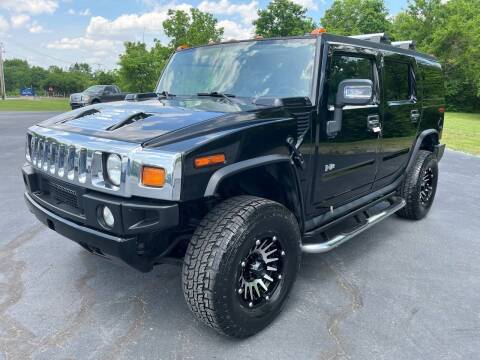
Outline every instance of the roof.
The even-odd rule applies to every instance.
[[[413,50],[406,49],[388,44],[359,39],[353,37],[336,35],[328,33],[322,33],[318,35],[310,35],[310,34],[299,36],[278,37],[270,38],[255,38],[239,40],[232,40],[215,43],[211,43],[199,46],[195,46],[187,49],[192,49],[200,47],[204,47],[215,46],[223,44],[230,44],[247,42],[260,41],[282,40],[301,39],[306,39],[319,38],[329,42],[341,43],[359,46],[366,48],[369,48],[381,50],[412,56],[435,62],[439,61],[433,56]]]

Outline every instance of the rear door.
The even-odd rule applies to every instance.
[[[325,127],[320,127],[318,147],[316,159],[316,168],[313,193],[313,206],[318,209],[340,206],[352,199],[370,191],[376,174],[379,143],[379,133],[374,131],[369,123],[380,120],[381,115],[379,101],[377,58],[376,53],[367,49],[334,45],[330,53],[326,84],[324,90],[328,95],[327,104],[321,104],[320,123],[324,125],[328,121],[333,119],[336,93],[340,82],[347,79],[370,79],[374,84],[374,97],[370,104],[363,106],[344,106],[342,114],[342,129],[334,138],[329,138],[325,132]]]
[[[382,79],[383,110],[384,114],[382,121],[380,160],[380,164],[375,187],[381,187],[391,182],[403,172],[409,159],[410,150],[416,137],[418,127],[421,116],[421,105],[417,97],[417,89],[418,69],[415,58],[405,55],[389,53],[383,56]]]

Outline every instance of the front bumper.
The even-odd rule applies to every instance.
[[[176,228],[179,223],[179,212],[177,203],[160,204],[140,199],[123,199],[90,191],[78,192],[79,202],[81,210],[75,209],[67,204],[63,204],[49,195],[44,183],[48,183],[49,179],[34,172],[31,166],[26,165],[22,170],[27,190],[24,195],[27,204],[31,212],[43,223],[53,230],[79,244],[90,252],[109,258],[117,259],[143,272],[149,272],[157,260],[157,254],[170,245],[161,234]],[[100,210],[105,204],[110,208],[115,218],[115,223],[112,228],[106,229],[99,218]]]
[[[72,110],[77,109],[83,107],[87,106],[85,105],[87,104],[83,103],[70,102],[70,107],[71,105]]]

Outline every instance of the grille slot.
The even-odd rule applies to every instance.
[[[50,194],[51,198],[61,203],[65,204],[78,210],[80,209],[79,197],[77,191],[69,187],[57,182],[49,180],[48,183],[48,190]]]
[[[304,135],[310,125],[310,116],[311,112],[302,112],[300,113],[294,113],[294,115],[297,120],[297,139]]]

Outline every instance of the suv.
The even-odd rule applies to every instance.
[[[81,93],[75,93],[70,96],[70,105],[72,109],[75,109],[93,104],[104,102],[120,101],[125,99],[127,93],[122,93],[119,88],[115,85],[95,85],[88,88]]]
[[[435,58],[385,42],[323,34],[311,36],[235,41],[179,50],[172,56],[161,77],[155,94],[148,100],[94,105],[54,117],[28,129],[26,145],[26,164],[23,168],[26,202],[36,217],[50,228],[78,243],[89,252],[108,258],[120,260],[143,272],[151,271],[154,265],[169,262],[182,263],[182,281],[185,298],[195,317],[224,335],[244,338],[260,331],[279,314],[295,280],[302,252],[319,253],[331,250],[394,213],[409,219],[421,219],[429,212],[436,192],[439,162],[445,148],[440,143],[444,118],[444,96],[442,70]]]

